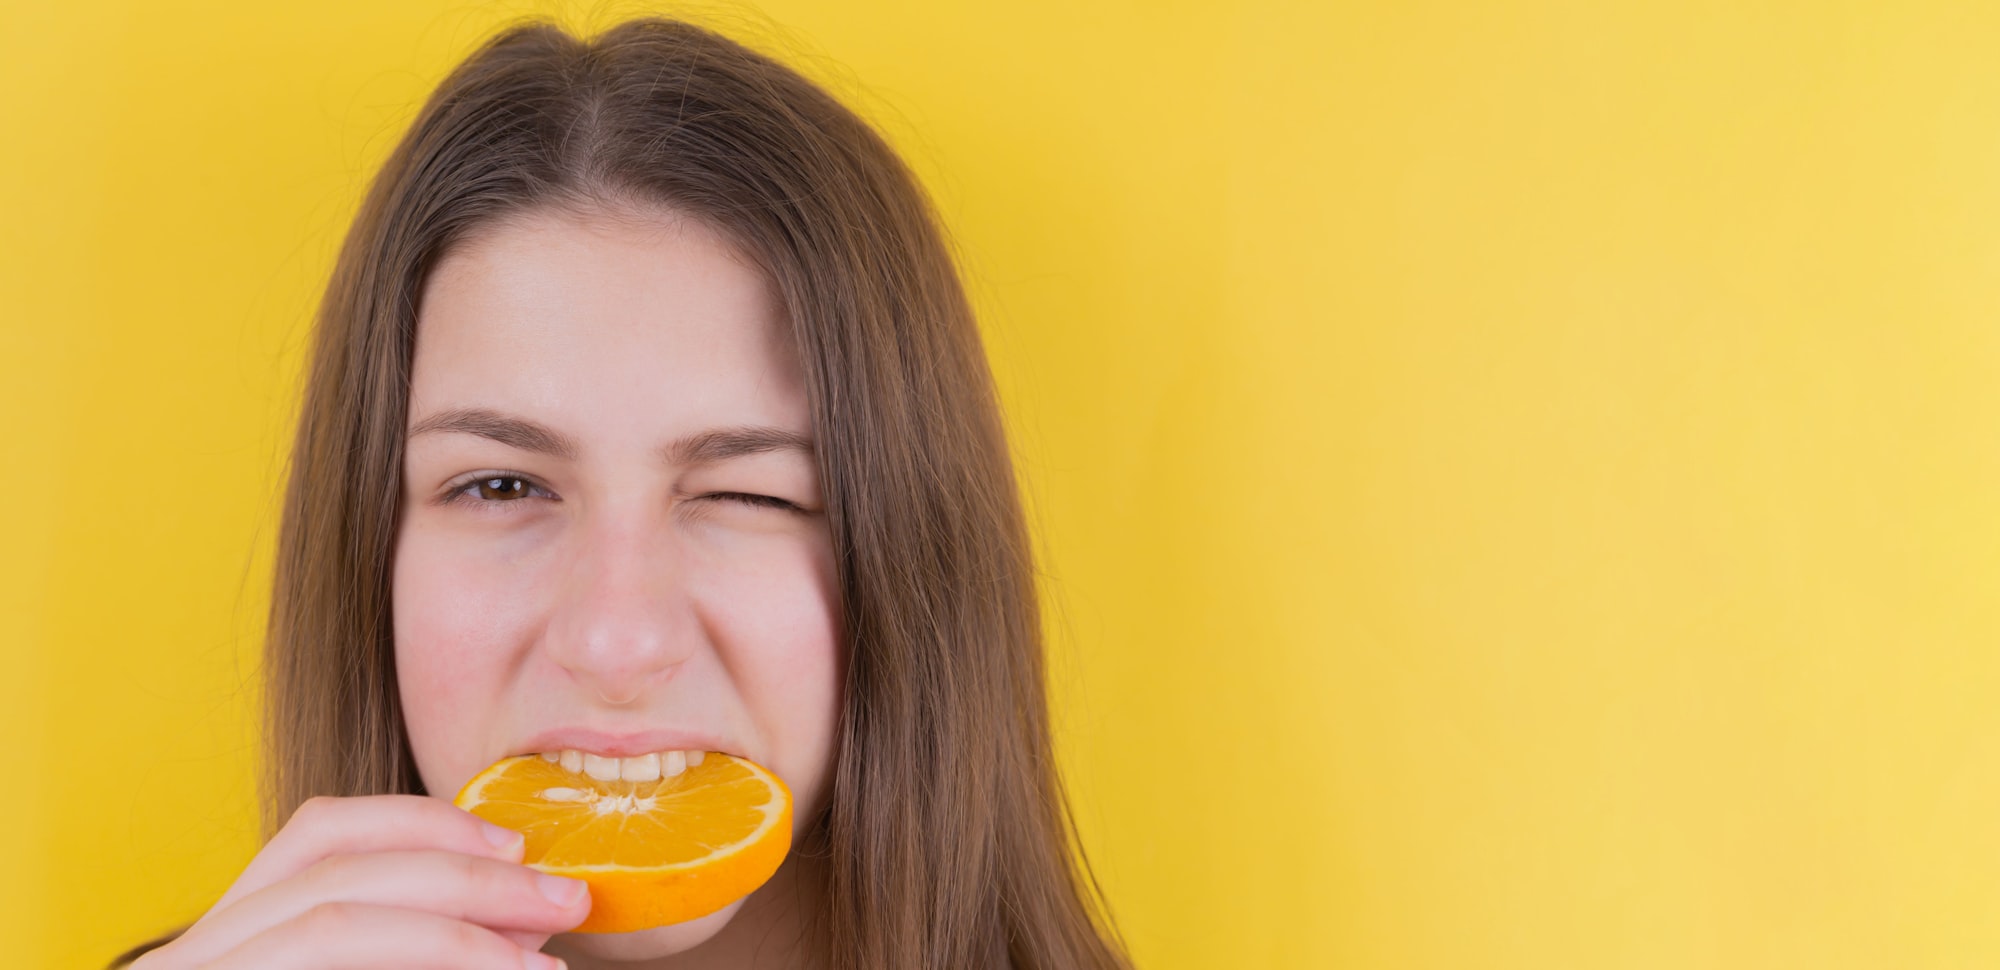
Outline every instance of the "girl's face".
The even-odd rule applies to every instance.
[[[571,749],[608,756],[680,749],[720,750],[771,768],[793,790],[797,837],[826,803],[839,701],[839,602],[830,537],[810,447],[810,417],[799,366],[782,335],[779,311],[761,275],[704,224],[661,214],[647,221],[541,210],[498,224],[445,256],[426,283],[419,313],[393,588],[395,654],[403,712],[417,766],[430,794],[448,799],[479,770],[505,756]],[[713,935],[736,913],[736,905],[707,918],[621,938],[588,937],[602,954],[631,957],[680,951]]]

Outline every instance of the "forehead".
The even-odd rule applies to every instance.
[[[490,226],[444,256],[426,282],[419,306],[410,408],[412,421],[447,407],[492,407],[522,413],[565,429],[586,440],[623,433],[647,441],[714,424],[752,422],[803,428],[808,421],[803,383],[776,301],[762,273],[719,234],[697,220],[665,214],[653,219],[541,209]]]

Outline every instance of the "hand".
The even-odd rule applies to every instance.
[[[302,968],[405,966],[452,968],[555,970],[561,961],[537,952],[550,935],[573,928],[587,916],[590,903],[585,883],[539,873],[521,864],[523,838],[439,799],[412,795],[313,798],[302,805],[252,861],[216,905],[175,941],[141,956],[131,970],[298,970]]]

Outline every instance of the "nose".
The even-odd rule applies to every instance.
[[[688,592],[683,557],[668,529],[629,515],[616,521],[603,521],[577,532],[573,559],[562,582],[545,634],[547,654],[579,684],[610,706],[627,706],[639,700],[654,688],[670,679],[695,652],[706,635]]]

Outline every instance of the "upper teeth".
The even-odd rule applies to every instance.
[[[572,749],[556,752],[544,752],[540,755],[544,760],[557,763],[569,771],[583,773],[598,781],[656,781],[663,777],[676,777],[688,768],[702,764],[706,752],[691,750],[673,750],[630,757],[608,757]]]

